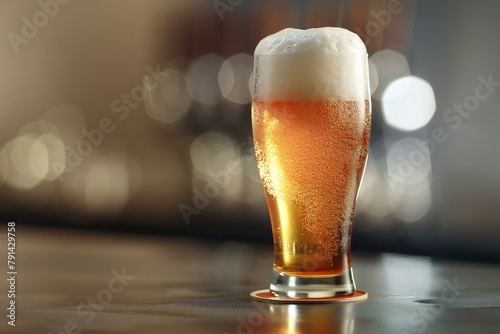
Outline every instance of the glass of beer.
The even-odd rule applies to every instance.
[[[350,251],[352,223],[356,199],[366,160],[370,134],[371,112],[367,54],[365,45],[357,35],[345,29],[328,27],[307,30],[285,29],[260,41],[255,51],[254,64],[255,85],[252,106],[252,124],[257,162],[266,197],[272,225],[274,248],[273,275],[270,290],[276,297],[301,298],[324,298],[354,294],[356,289],[351,266]]]

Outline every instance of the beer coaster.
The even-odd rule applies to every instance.
[[[353,293],[349,295],[343,296],[339,296],[323,298],[298,298],[280,297],[276,296],[268,289],[254,291],[250,295],[253,300],[275,303],[288,303],[292,304],[307,303],[337,303],[352,302],[366,300],[368,297],[368,293],[361,290],[357,290]]]

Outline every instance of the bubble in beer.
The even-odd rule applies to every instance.
[[[350,226],[353,212],[344,209],[353,207],[367,152],[369,132],[368,102],[361,106],[352,101],[313,101],[311,102],[282,102],[264,103],[254,102],[256,150],[257,161],[264,186],[269,195],[288,203],[300,207],[300,215],[302,229],[323,246],[332,249],[332,256],[336,255],[340,248],[349,246],[340,244],[343,235]],[[333,242],[336,244],[324,244]]]

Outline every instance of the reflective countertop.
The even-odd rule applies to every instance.
[[[194,333],[246,334],[269,333],[470,333],[500,333],[500,266],[495,265],[437,261],[430,258],[392,254],[377,254],[355,253],[353,257],[354,275],[358,288],[369,292],[368,300],[354,303],[297,305],[289,304],[273,304],[251,301],[249,292],[269,287],[272,262],[272,247],[232,242],[215,243],[192,239],[135,236],[71,231],[24,228],[18,224],[16,234],[16,327],[10,326],[5,315],[0,318],[0,333]],[[7,276],[7,235],[2,234],[0,240],[0,266]],[[0,306],[7,315],[9,285],[4,280],[0,287]]]

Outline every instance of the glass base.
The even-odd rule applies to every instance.
[[[355,284],[351,267],[342,274],[327,276],[323,275],[319,276],[310,276],[290,275],[273,268],[273,276],[270,288],[271,292],[278,297],[301,298],[325,298],[353,294],[356,290]]]

